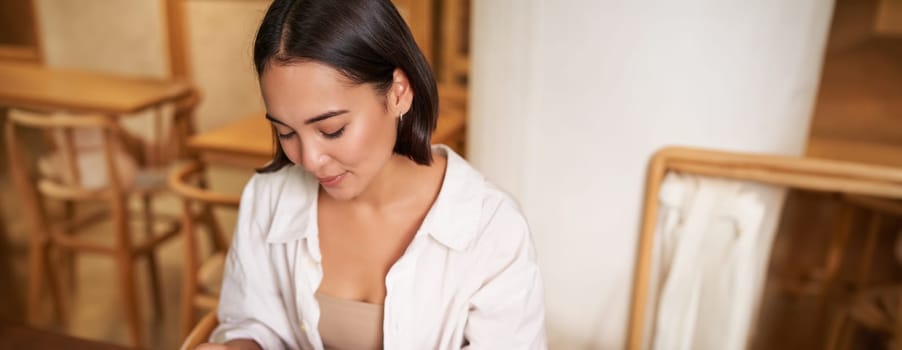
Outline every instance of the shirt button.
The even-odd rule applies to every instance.
[[[300,327],[302,331],[306,331],[307,327],[307,323],[306,322],[302,322],[301,327]]]

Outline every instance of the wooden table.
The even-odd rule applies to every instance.
[[[92,72],[50,68],[24,63],[0,62],[0,106],[43,111],[59,111],[93,113],[117,116],[137,112],[188,96],[191,92],[191,86],[184,82],[177,82],[145,78],[126,77]]]
[[[72,349],[95,350],[124,350],[129,349],[124,347],[112,344],[78,338],[62,334],[39,330],[27,327],[17,326],[6,326],[0,325],[0,350],[37,349]]]
[[[274,148],[273,139],[271,133],[271,123],[265,119],[263,111],[243,118],[213,130],[196,135],[188,140],[188,147],[197,152],[205,162],[245,168],[255,168],[263,166],[272,159]],[[446,143],[459,152],[465,126],[465,118],[463,114],[446,111],[438,119],[438,124],[433,137],[433,143]]]

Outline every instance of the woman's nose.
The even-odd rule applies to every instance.
[[[312,144],[308,145],[303,145],[302,148],[301,166],[309,172],[316,174],[321,167],[328,162],[328,155],[317,145]]]

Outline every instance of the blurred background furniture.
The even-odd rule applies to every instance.
[[[162,314],[161,293],[154,252],[158,245],[175,236],[179,231],[178,221],[168,221],[161,233],[156,223],[157,219],[150,208],[151,197],[166,188],[165,179],[157,170],[139,167],[123,150],[122,136],[124,132],[113,117],[81,115],[43,115],[18,112],[8,115],[5,130],[10,168],[25,214],[30,225],[28,301],[29,315],[32,320],[36,319],[41,302],[44,282],[48,281],[58,317],[66,320],[62,285],[58,285],[57,266],[53,266],[49,257],[58,249],[108,255],[114,258],[118,272],[118,282],[132,343],[136,346],[143,346],[144,340],[134,270],[135,259],[147,258],[156,315]],[[112,221],[114,236],[111,243],[100,243],[77,237],[79,232],[108,218]],[[140,198],[143,205],[144,239],[136,240],[132,234],[128,201],[132,197]],[[67,210],[65,217],[53,217],[49,207],[55,201],[75,208],[98,202],[105,204],[102,211],[78,216]],[[29,132],[47,135],[50,143],[45,154],[35,155],[24,147],[21,136]]]
[[[826,349],[831,350],[850,349],[854,343],[855,330],[864,329],[881,334],[888,337],[886,349],[902,349],[902,318],[902,286],[898,285],[891,286],[871,287],[858,292],[846,306],[842,308],[835,318],[830,332]]]
[[[185,138],[193,133],[192,111],[199,99],[196,92],[187,82],[128,77],[111,74],[50,68],[28,64],[0,61],[0,81],[6,82],[0,86],[0,106],[44,112],[59,112],[96,114],[119,117],[149,110],[155,112],[150,138],[142,151],[148,154],[137,154],[149,164],[160,165],[183,150]],[[163,108],[174,105],[174,118],[170,121],[165,120]]]
[[[230,195],[213,192],[205,186],[205,168],[201,162],[193,161],[181,165],[173,170],[170,174],[168,182],[171,189],[182,201],[182,232],[184,239],[184,251],[181,316],[182,338],[187,336],[197,320],[196,316],[197,310],[215,310],[218,303],[226,254],[229,243],[215,217],[212,209],[221,208],[237,211],[240,199],[238,195]],[[204,224],[210,239],[208,253],[204,254],[197,230]],[[201,216],[205,216],[205,220],[198,220]]]
[[[4,286],[0,291],[0,325],[15,324],[24,324],[24,314],[23,299],[21,295],[21,288],[15,277],[12,265],[12,255],[5,221],[2,215],[0,215],[0,285]]]
[[[7,326],[0,324],[0,350],[17,350],[21,349],[44,350],[70,349],[89,350],[126,350],[127,348],[116,345],[74,337],[52,332],[40,330],[23,326]]]
[[[852,297],[840,306],[833,318],[826,349],[834,350],[851,348],[855,342],[856,330],[863,329],[888,337],[888,349],[902,349],[902,284],[898,283],[874,285],[870,279],[883,223],[889,218],[902,218],[902,201],[875,197],[849,196],[846,200],[852,206],[865,208],[870,215],[867,226],[864,249],[859,264],[858,278],[848,284],[852,291]],[[843,245],[830,251],[840,255],[835,260],[841,261],[848,248]],[[840,283],[835,276],[832,285]],[[897,236],[894,241],[898,244],[901,237]],[[834,270],[828,276],[838,275]],[[896,263],[900,262],[897,254]]]
[[[757,183],[810,190],[896,199],[902,199],[902,170],[886,167],[820,159],[746,154],[687,148],[666,148],[659,151],[650,162],[647,179],[643,219],[641,227],[633,292],[627,349],[646,349],[652,346],[656,332],[653,328],[657,316],[662,288],[666,288],[666,277],[663,285],[657,282],[658,276],[668,276],[666,270],[668,266],[661,266],[660,231],[659,202],[669,194],[662,193],[662,182],[668,173],[689,174],[723,179],[749,181]],[[752,308],[756,308],[759,300],[751,300]],[[744,347],[747,339],[740,339],[739,347]],[[718,344],[709,342],[705,344],[717,348]],[[720,310],[727,313],[741,310]],[[660,344],[674,347],[678,344]],[[743,276],[743,278],[756,278],[753,276]],[[759,298],[759,292],[753,298]]]
[[[125,115],[153,108],[190,96],[192,92],[191,86],[183,82],[144,78],[127,77],[119,75],[64,69],[51,68],[21,63],[0,61],[0,79],[5,83],[0,86],[0,106],[45,111],[61,111],[110,115]]]
[[[193,327],[188,335],[183,342],[180,348],[182,350],[193,350],[198,345],[207,342],[218,324],[217,313],[215,308],[202,317],[200,321]]]

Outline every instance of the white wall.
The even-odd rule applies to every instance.
[[[519,199],[532,227],[546,283],[549,334],[552,348],[620,348],[624,340],[646,162],[655,150],[667,144],[693,145],[733,150],[800,155],[805,142],[833,1],[809,0],[751,2],[736,0],[635,1],[597,0],[547,2],[539,0],[490,0],[473,2],[471,104],[468,145],[470,158],[487,176]]]

